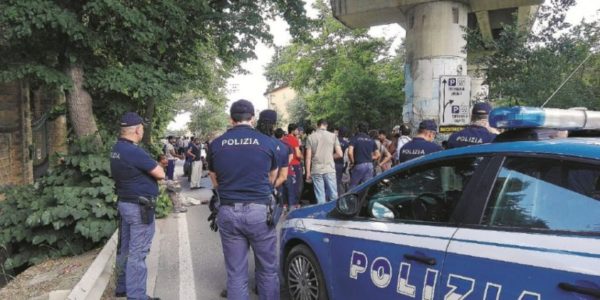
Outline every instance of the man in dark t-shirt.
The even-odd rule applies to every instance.
[[[359,124],[358,128],[358,132],[350,141],[348,151],[348,157],[351,167],[351,176],[350,189],[372,178],[373,176],[373,161],[379,159],[380,155],[375,142],[367,133],[368,131],[368,125],[364,122]]]
[[[338,195],[345,193],[347,189],[347,184],[343,183],[343,175],[346,169],[347,160],[345,162],[346,152],[350,144],[350,142],[346,135],[348,131],[343,127],[339,127],[334,130],[338,138],[343,155],[339,158],[334,159],[336,172],[336,177],[338,189]]]
[[[209,174],[214,187],[220,196],[220,204],[216,218],[224,256],[227,275],[227,298],[232,299],[249,299],[248,284],[248,249],[252,247],[256,263],[256,274],[258,293],[265,299],[279,299],[279,282],[277,248],[277,236],[275,226],[267,222],[269,207],[272,202],[273,185],[278,173],[278,155],[277,144],[274,139],[259,132],[252,127],[255,111],[251,102],[242,99],[233,103],[230,109],[230,114],[233,127],[210,143],[208,150]]]
[[[494,129],[489,126],[488,119],[489,114],[492,108],[490,104],[486,102],[478,102],[473,107],[471,117],[471,124],[462,130],[451,135],[448,140],[448,148],[455,148],[481,144],[491,143],[497,135]]]
[[[418,131],[416,136],[409,142],[404,145],[400,151],[399,161],[402,162],[419,157],[424,155],[442,150],[441,146],[437,144],[433,143],[433,141],[437,133],[437,126],[434,120],[425,120],[420,123]]]
[[[130,299],[159,299],[150,297],[146,293],[147,268],[145,262],[145,258],[149,251],[155,228],[153,209],[144,211],[140,206],[145,205],[140,202],[140,196],[150,199],[157,197],[159,192],[157,181],[166,178],[162,167],[144,150],[137,145],[142,139],[144,132],[143,120],[137,113],[129,112],[122,116],[120,124],[121,128],[120,137],[112,149],[110,160],[111,173],[114,180],[118,197],[118,209],[120,217],[119,224],[119,247],[116,258],[117,282],[115,292],[117,297],[126,297]],[[147,213],[146,217],[141,215]]]

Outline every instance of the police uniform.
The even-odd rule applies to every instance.
[[[290,148],[280,140],[271,135],[271,137],[275,146],[277,157],[279,171],[280,173],[282,168],[289,168],[289,155],[292,153]],[[277,113],[273,110],[268,109],[260,112],[259,117],[259,124],[261,120],[269,122],[273,124],[277,123]],[[278,193],[283,193],[285,182],[283,185],[277,188]]]
[[[464,129],[451,135],[448,140],[448,148],[455,148],[480,144],[490,143],[496,138],[496,134],[490,132],[486,127],[473,123]],[[479,102],[474,105],[472,111],[472,116],[480,116],[480,119],[487,119],[487,116],[492,108],[490,104],[485,102]]]
[[[344,157],[334,159],[335,166],[336,172],[336,177],[338,190],[338,194],[342,194],[346,189],[343,184],[342,179],[345,167]],[[338,131],[338,138],[342,152],[344,154],[347,148],[348,148],[350,144],[346,137],[342,137],[345,131],[342,127]]]
[[[291,148],[280,140],[274,137],[272,137],[274,143],[275,143],[278,159],[277,158],[278,164],[278,168],[282,168],[289,167],[289,157],[292,153],[292,152]]]
[[[468,126],[464,129],[458,132],[453,133],[448,140],[448,148],[455,148],[467,146],[480,144],[491,143],[495,139],[496,135],[492,133],[485,127],[472,124]]]
[[[425,140],[423,137],[415,136],[411,141],[407,143],[401,148],[399,158],[399,162],[404,162],[421,156],[442,150],[442,147],[432,142]],[[437,132],[437,126],[434,121],[430,120],[424,120],[419,124],[419,129],[427,130]]]
[[[354,167],[352,168],[351,177],[350,188],[354,187],[361,183],[365,182],[373,177],[373,160],[372,155],[377,149],[377,145],[371,137],[364,132],[360,132],[351,139],[349,144],[353,149],[353,159]]]
[[[119,239],[119,246],[117,251],[116,266],[118,272],[117,282],[115,291],[117,296],[125,296],[129,299],[156,299],[146,296],[147,272],[145,259],[150,249],[155,230],[154,211],[149,211],[149,224],[143,224],[138,196],[143,196],[147,198],[157,198],[159,190],[157,180],[148,173],[158,166],[157,162],[144,150],[136,145],[133,141],[120,137],[112,149],[110,163],[111,173],[115,182],[118,199],[118,211],[120,216]],[[126,127],[142,124],[142,120],[136,113],[126,113],[121,120],[121,126]]]
[[[293,205],[297,204],[297,197],[294,197],[293,193],[288,193],[288,190],[293,188],[295,186],[295,182],[293,182],[289,185],[288,181],[293,180],[293,171],[290,167],[289,162],[289,156],[292,155],[292,149],[286,144],[282,141],[278,139],[274,138],[274,141],[278,150],[278,167],[281,171],[281,168],[288,168],[288,174],[284,183],[278,188],[278,192],[284,197],[284,204],[289,205]],[[290,199],[290,194],[294,198]]]
[[[227,273],[227,299],[249,299],[248,288],[248,247],[252,246],[256,262],[256,278],[260,299],[279,299],[279,285],[277,251],[276,244],[277,240],[275,227],[267,224],[268,205],[271,200],[273,188],[269,178],[269,173],[278,167],[276,144],[272,138],[255,130],[249,125],[235,125],[221,136],[212,141],[209,147],[209,169],[216,177],[220,202],[217,218]],[[254,114],[254,109],[251,103],[245,100],[237,100],[230,109],[231,115]]]

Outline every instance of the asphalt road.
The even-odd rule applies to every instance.
[[[153,292],[149,289],[149,294],[168,300],[174,299],[189,300],[197,299],[208,300],[224,299],[219,296],[221,292],[226,286],[226,276],[221,245],[219,234],[210,230],[207,221],[209,214],[208,205],[188,206],[188,212],[181,214],[172,214],[166,218],[157,221],[157,235],[154,240],[151,251],[158,263],[149,263],[149,282],[155,280]],[[212,194],[209,178],[205,177],[202,182],[203,189],[191,190],[185,178],[180,179],[182,187],[182,196],[202,200],[208,200]],[[249,287],[251,291],[254,286],[254,259],[250,251],[249,260]],[[176,171],[176,176],[182,173],[181,162],[179,162]],[[250,299],[258,299],[257,295],[250,291]],[[282,299],[289,299],[282,293]]]

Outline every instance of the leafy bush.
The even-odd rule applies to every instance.
[[[69,255],[76,255],[100,245],[110,237],[116,228],[116,196],[114,192],[114,182],[110,177],[110,169],[108,148],[99,149],[88,139],[73,142],[70,154],[64,157],[60,164],[50,169],[47,175],[32,185],[7,188],[1,192],[5,194],[6,200],[0,203],[0,247],[11,249],[12,253],[3,265],[7,270],[17,269],[41,262],[46,259]]]
[[[161,186],[160,191],[160,193],[158,197],[156,206],[155,215],[156,218],[162,218],[168,216],[168,215],[171,211],[173,207],[172,203],[165,188]]]

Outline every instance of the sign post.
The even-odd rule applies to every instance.
[[[448,133],[461,130],[464,126],[468,125],[470,121],[470,76],[461,76],[445,75],[440,77],[439,119],[440,121],[440,133]]]

